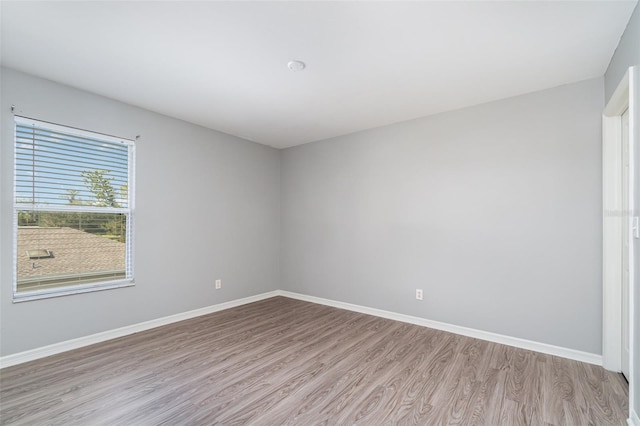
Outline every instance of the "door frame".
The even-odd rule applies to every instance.
[[[622,320],[620,308],[622,301],[622,246],[623,238],[632,238],[631,235],[622,236],[622,222],[625,216],[622,210],[622,173],[623,169],[622,158],[622,113],[629,108],[630,179],[629,198],[629,207],[632,211],[638,207],[633,205],[634,199],[634,176],[638,171],[634,165],[638,157],[634,150],[638,121],[638,67],[630,67],[625,74],[603,111],[603,295],[603,367],[620,373],[622,365]],[[629,366],[629,403],[630,413],[637,411],[639,407],[633,406],[637,383],[634,383],[634,369],[640,367],[635,365],[634,342],[635,306],[634,271],[633,244],[630,248],[629,329],[630,357]]]

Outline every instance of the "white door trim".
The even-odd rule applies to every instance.
[[[622,206],[622,151],[620,141],[622,136],[620,115],[628,108],[629,76],[628,72],[623,79],[603,112],[603,254],[603,368],[614,371],[621,371],[621,320],[620,309],[622,297],[622,273],[621,269],[622,259],[622,218],[621,214]]]
[[[638,101],[637,97],[638,67],[630,67],[603,111],[603,365],[606,369],[619,372],[622,365],[622,338],[621,334],[622,322],[620,307],[622,302],[622,240],[631,236],[622,234],[622,220],[629,215],[622,212],[622,140],[621,116],[625,110],[629,108],[629,143],[632,148],[637,132]],[[639,408],[633,406],[637,383],[634,383],[634,369],[640,367],[635,365],[634,342],[635,333],[634,328],[635,319],[634,304],[635,296],[634,286],[631,284],[629,298],[629,332],[630,350],[629,383],[630,413],[634,414]],[[631,182],[633,182],[634,164],[638,154],[631,152]],[[633,194],[626,194],[630,199],[630,208],[634,209],[633,202]],[[634,265],[630,262],[630,272],[633,280]],[[633,253],[629,260],[633,263]]]

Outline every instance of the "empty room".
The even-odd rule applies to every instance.
[[[640,426],[640,9],[637,0],[612,1],[0,1],[0,415],[1,425],[585,425]]]

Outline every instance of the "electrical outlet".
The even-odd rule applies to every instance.
[[[416,289],[416,299],[419,300],[423,300],[423,293],[422,289]]]
[[[220,279],[217,279],[215,282],[215,289],[221,289],[222,283]]]

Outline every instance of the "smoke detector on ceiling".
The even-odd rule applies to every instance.
[[[288,62],[287,66],[291,71],[296,72],[301,71],[305,69],[306,65],[303,61],[294,60],[289,62]]]

